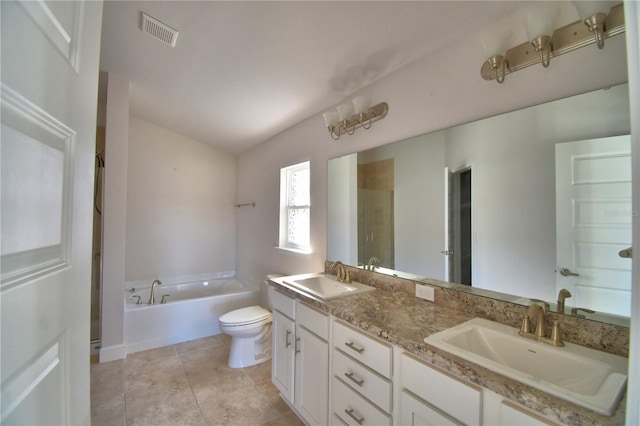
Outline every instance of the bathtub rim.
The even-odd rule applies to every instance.
[[[124,296],[124,311],[136,311],[144,309],[156,308],[160,306],[171,304],[187,303],[196,300],[201,300],[215,298],[221,298],[225,296],[232,295],[255,292],[260,292],[261,289],[259,284],[252,282],[248,282],[235,277],[206,279],[200,281],[179,282],[172,284],[166,284],[166,288],[172,285],[177,285],[194,283],[198,283],[203,281],[226,280],[226,281],[233,280],[242,284],[243,288],[231,292],[209,295],[202,297],[196,297],[187,299],[175,300],[168,300],[168,302],[163,304],[158,302],[151,305],[145,302],[143,297],[143,302],[139,304],[130,301],[130,297],[141,291],[149,291],[150,286],[145,287],[135,288],[133,293],[126,287],[123,294]]]

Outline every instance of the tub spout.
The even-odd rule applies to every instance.
[[[161,285],[161,282],[157,279],[153,281],[150,293],[150,296],[148,304],[155,304],[155,290],[158,285]]]

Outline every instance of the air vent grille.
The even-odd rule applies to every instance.
[[[175,47],[178,35],[178,31],[156,19],[142,12],[142,31],[170,46]]]

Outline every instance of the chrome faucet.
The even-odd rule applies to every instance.
[[[367,270],[374,271],[376,267],[376,264],[381,260],[374,256],[372,256],[371,258],[370,256],[368,263],[366,264],[364,269]]]
[[[545,309],[541,306],[535,303],[534,302],[529,308],[523,320],[522,326],[518,334],[523,337],[538,341],[538,342],[545,343],[560,347],[565,346],[560,335],[560,326],[561,322],[557,321],[553,321],[553,326],[550,339],[546,337],[545,322]],[[534,334],[531,331],[531,319],[535,316],[536,325]]]
[[[148,303],[149,304],[155,304],[155,290],[158,285],[161,285],[161,282],[157,279],[153,281],[150,293],[150,297]]]
[[[565,300],[566,298],[570,298],[572,296],[570,292],[566,289],[562,288],[559,292],[557,302],[557,309],[556,309],[558,313],[564,313],[565,307]]]
[[[332,268],[336,269],[336,275],[339,281],[345,283],[351,283],[350,275],[344,264],[340,261],[337,261],[332,264]]]

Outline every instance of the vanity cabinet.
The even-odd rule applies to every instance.
[[[495,393],[460,379],[418,358],[401,348],[375,338],[336,318],[328,315],[272,288],[273,316],[272,381],[292,408],[305,423],[311,425],[348,425],[352,426],[381,425],[478,425],[482,424],[501,425],[554,425],[550,420]]]
[[[473,425],[482,424],[482,388],[471,385],[436,369],[404,352],[400,357],[400,387],[399,415],[402,424],[417,425],[464,424]]]
[[[392,379],[392,346],[383,343],[335,320],[333,324],[332,383],[332,402],[333,418],[340,420],[334,424],[341,423],[354,426],[373,425],[392,425],[393,392]]]
[[[273,316],[272,381],[285,398],[308,424],[326,425],[328,421],[329,357],[329,316],[322,313],[292,298],[274,290],[272,294]]]

